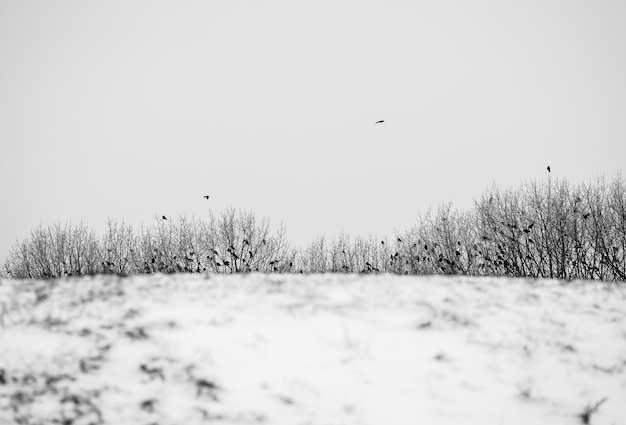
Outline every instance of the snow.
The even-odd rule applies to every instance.
[[[160,275],[120,278],[108,276],[50,281],[0,281],[0,424],[26,423],[109,424],[199,424],[213,422],[224,424],[328,425],[351,424],[580,424],[583,411],[606,399],[591,415],[590,423],[613,425],[626,424],[626,292],[622,284],[493,278],[330,275],[196,275]]]

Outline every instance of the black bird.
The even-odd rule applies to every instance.
[[[204,198],[205,199],[207,199],[208,200],[210,196],[209,195],[205,195]]]
[[[547,171],[550,173],[551,172],[551,168],[548,164],[547,169]]]
[[[167,220],[166,216],[163,215],[162,218],[163,220]]]
[[[376,124],[384,123],[384,120],[380,120],[376,122],[374,123]]]

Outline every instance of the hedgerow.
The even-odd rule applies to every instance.
[[[159,218],[150,226],[143,226],[137,231],[124,222],[109,220],[104,234],[99,237],[84,224],[40,226],[32,231],[30,237],[13,247],[3,265],[3,276],[11,278],[39,279],[98,274],[120,274],[193,272],[228,273],[262,272],[341,273],[445,274],[626,281],[626,187],[619,173],[609,184],[601,177],[587,184],[573,185],[558,179],[526,183],[517,188],[501,189],[494,185],[483,193],[470,211],[460,211],[447,204],[420,216],[413,227],[390,238],[358,237],[343,234],[331,241],[321,236],[297,251],[288,243],[284,227],[273,232],[267,219],[257,220],[253,213],[228,209],[219,216],[211,214],[206,219],[178,217],[169,219]]]

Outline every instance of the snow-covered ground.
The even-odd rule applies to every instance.
[[[235,424],[309,425],[519,424],[585,424],[626,425],[626,289],[617,284],[453,277],[408,277],[340,275],[249,275],[233,276],[163,275],[122,278],[108,276],[54,281],[0,281],[0,424],[160,424]]]

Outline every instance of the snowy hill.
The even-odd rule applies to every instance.
[[[110,276],[52,281],[0,281],[0,424],[227,424],[318,425],[509,424],[626,424],[626,287],[595,282],[564,282],[456,277],[416,277],[336,275],[250,275],[231,276],[161,275],[120,278]]]

